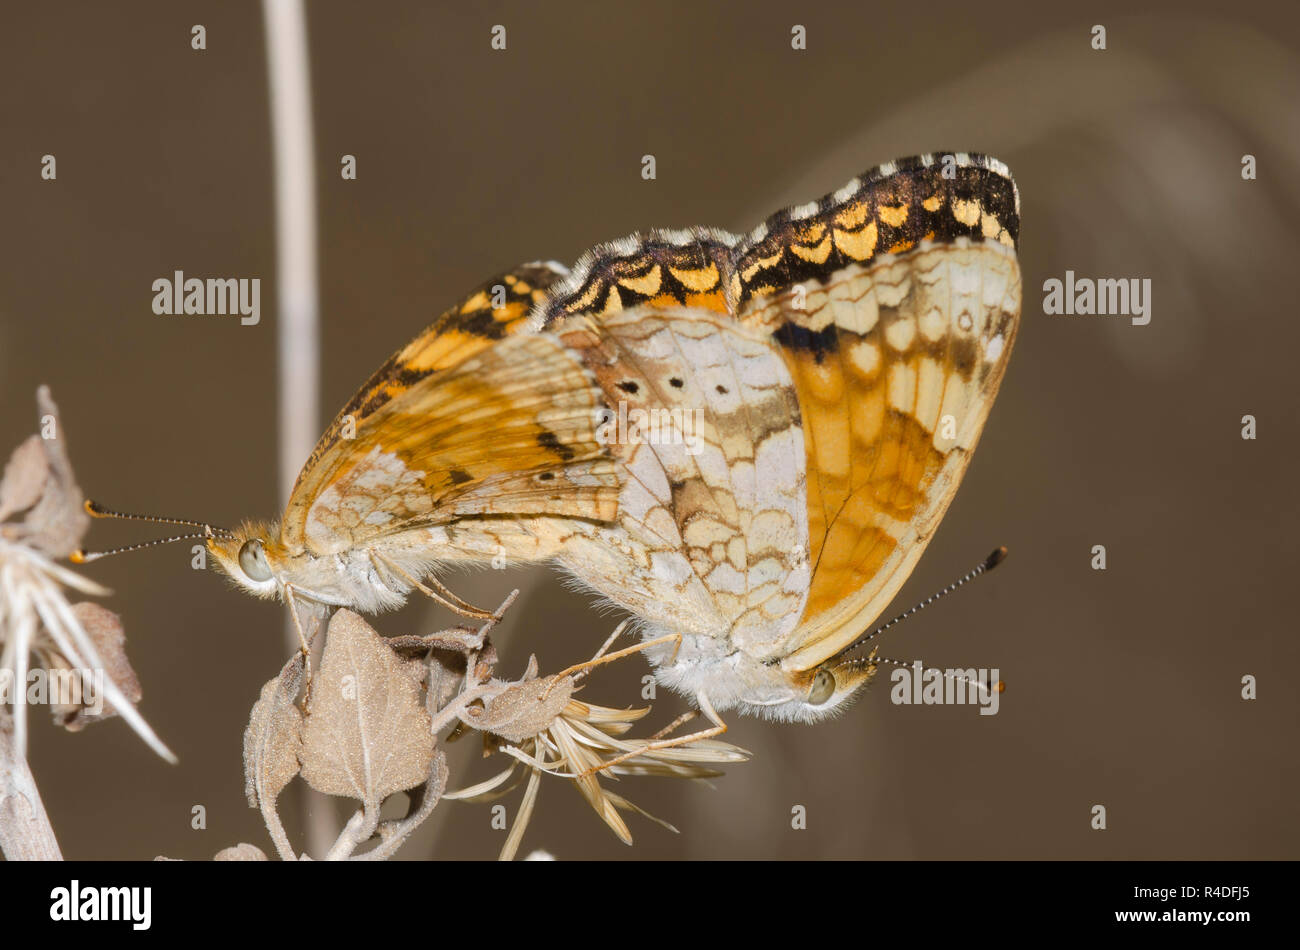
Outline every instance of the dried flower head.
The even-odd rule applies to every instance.
[[[7,704],[12,710],[15,746],[19,755],[25,755],[29,672],[33,656],[48,675],[45,682],[60,685],[59,696],[47,693],[56,721],[72,730],[113,713],[120,714],[153,750],[169,761],[176,761],[133,706],[140,696],[139,684],[124,655],[122,628],[115,614],[93,604],[69,604],[66,589],[102,597],[108,590],[55,562],[76,550],[90,522],[68,458],[57,408],[44,385],[37,392],[41,431],[23,442],[10,457],[0,484],[0,676]]]
[[[724,774],[713,766],[747,761],[748,751],[716,739],[697,739],[666,748],[665,739],[693,716],[689,713],[648,738],[626,739],[626,733],[650,711],[649,707],[617,709],[573,699],[578,679],[594,666],[624,627],[620,626],[595,658],[576,673],[538,678],[535,656],[521,680],[511,683],[493,681],[477,689],[483,703],[466,705],[459,717],[461,722],[496,737],[495,747],[515,760],[505,771],[475,786],[443,795],[447,798],[481,801],[504,795],[522,779],[521,767],[528,773],[524,797],[500,855],[503,861],[514,857],[533,810],[543,773],[573,781],[583,798],[624,843],[631,845],[632,836],[619,811],[635,812],[674,832],[678,830],[601,785],[601,776],[654,776],[703,780]]]

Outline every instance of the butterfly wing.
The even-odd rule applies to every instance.
[[[546,327],[566,317],[585,314],[604,319],[627,309],[688,308],[725,315],[734,313],[733,301],[728,297],[728,283],[737,236],[717,229],[694,228],[685,230],[655,230],[599,245],[585,254],[568,275],[557,281],[532,316],[537,326]]]
[[[591,363],[611,404],[708,410],[709,444],[728,448],[689,458],[669,445],[627,455],[632,477],[652,485],[661,466],[668,485],[624,494],[623,526],[666,560],[679,548],[686,560],[669,571],[685,601],[702,601],[756,656],[782,655],[789,669],[808,669],[844,648],[883,610],[913,569],[955,493],[1000,384],[1015,337],[1020,305],[1020,277],[1015,252],[1019,226],[1018,194],[1007,169],[995,159],[961,153],[908,159],[882,166],[817,202],[777,213],[743,240],[717,230],[657,231],[596,247],[554,289],[534,315],[540,326],[561,326],[576,313],[590,317],[585,344],[560,331],[569,344],[602,354]],[[781,539],[789,555],[804,554],[808,568],[791,556],[764,562],[768,538],[755,538],[752,527],[763,511],[750,484],[790,486],[791,465],[774,453],[757,467],[750,461],[767,429],[712,404],[714,360],[681,344],[696,333],[741,350],[760,337],[784,364],[795,409],[775,426],[801,435],[800,486],[807,507]],[[620,597],[638,612],[699,614],[700,608],[626,591]],[[807,594],[798,625],[775,621],[802,578]],[[621,391],[621,367],[635,367],[640,392]],[[637,568],[631,552],[608,575]],[[768,624],[760,644],[754,638],[765,604]],[[737,550],[733,576],[726,573],[727,550]],[[660,581],[646,573],[642,586],[657,593]],[[684,390],[664,385],[673,377],[690,381]],[[761,374],[774,384],[780,374],[766,364]],[[709,330],[690,330],[692,319]]]
[[[806,509],[803,503],[804,452],[793,386],[784,363],[767,340],[710,309],[644,304],[598,317],[565,318],[553,324],[554,331],[594,375],[610,407],[602,435],[618,459],[621,487],[617,525],[603,532],[597,550],[577,548],[564,561],[571,571],[642,617],[707,636],[725,636],[761,655],[794,627],[808,586]]]
[[[911,572],[956,492],[1002,379],[1015,338],[1020,308],[1020,275],[1015,253],[1019,227],[1018,195],[1005,165],[981,156],[959,155],[936,159],[928,156],[889,164],[819,202],[775,215],[737,250],[733,289],[739,321],[767,332],[780,349],[798,392],[806,448],[807,500],[812,576],[806,608],[783,665],[791,670],[809,669],[843,649],[880,615]]]
[[[607,448],[595,441],[597,398],[585,369],[550,336],[526,333],[526,316],[564,271],[556,265],[527,265],[487,283],[441,317],[381,367],[331,424],[297,480],[280,530],[286,548],[322,554],[343,550],[389,533],[469,516],[546,513],[593,518],[612,517],[617,486]]]

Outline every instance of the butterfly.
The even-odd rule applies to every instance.
[[[814,721],[840,709],[876,672],[874,654],[859,657],[864,635],[909,576],[954,496],[1002,380],[1015,339],[1022,297],[1018,262],[1019,194],[1007,168],[994,158],[954,153],[891,161],[816,202],[779,212],[743,238],[716,230],[657,232],[596,248],[553,290],[534,318],[578,355],[599,382],[608,410],[661,425],[613,446],[621,484],[615,520],[574,525],[555,560],[583,585],[637,616],[660,682],[691,697],[717,726],[695,738],[722,731],[717,711],[732,708],[774,720]],[[664,417],[681,429],[694,420],[692,440],[662,424]],[[998,562],[997,551],[975,574]]]
[[[873,658],[853,655],[865,628],[879,616],[916,564],[956,492],[1002,380],[1017,331],[1021,290],[1018,262],[1019,196],[1008,169],[995,158],[942,152],[886,163],[819,200],[776,213],[746,236],[705,228],[638,234],[593,248],[570,270],[554,262],[528,264],[483,283],[381,366],[331,423],[304,465],[281,520],[202,532],[216,564],[245,591],[323,612],[344,606],[367,613],[397,607],[417,588],[466,613],[479,614],[436,582],[447,564],[554,561],[580,584],[636,616],[659,681],[688,695],[722,729],[716,710],[730,708],[782,720],[814,720],[840,708],[875,673]]]
[[[487,616],[438,585],[435,574],[446,564],[544,560],[555,555],[555,535],[542,527],[548,519],[609,521],[617,510],[618,481],[611,452],[595,438],[600,396],[577,358],[551,335],[525,332],[528,313],[545,299],[546,290],[567,272],[558,264],[535,262],[493,279],[445,313],[373,375],[325,431],[296,481],[282,519],[277,523],[250,522],[206,540],[218,566],[251,594],[327,609],[343,606],[370,613],[400,606],[415,588],[470,616]]]

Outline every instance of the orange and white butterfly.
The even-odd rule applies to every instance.
[[[856,657],[854,647],[907,579],[956,492],[1002,379],[1015,338],[1022,296],[1018,262],[1019,198],[1004,164],[979,155],[949,154],[889,162],[819,201],[777,213],[744,238],[717,231],[657,232],[592,250],[534,313],[534,328],[550,330],[596,376],[610,412],[694,423],[691,437],[632,437],[614,446],[621,482],[615,520],[573,524],[556,558],[576,579],[638,616],[646,640],[681,634],[681,643],[646,650],[661,682],[698,700],[721,731],[716,711],[731,708],[780,720],[817,720],[844,704],[876,671],[872,656]]]
[[[446,563],[554,560],[583,584],[638,617],[645,640],[681,637],[675,646],[647,650],[660,681],[693,697],[720,728],[715,710],[732,708],[784,720],[814,720],[837,708],[872,675],[874,663],[849,652],[908,577],[953,497],[1001,382],[1017,330],[1021,289],[1016,256],[1020,201],[1010,173],[997,159],[952,152],[887,163],[816,202],[779,212],[745,237],[711,229],[651,232],[596,247],[570,272],[556,263],[529,264],[487,282],[380,367],[332,423],[303,468],[281,522],[212,532],[206,543],[219,566],[249,592],[327,610],[342,605],[367,613],[399,605]],[[623,421],[657,414],[694,428],[689,439],[629,433]]]

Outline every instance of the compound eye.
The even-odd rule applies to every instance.
[[[244,573],[252,580],[258,582],[266,581],[271,579],[272,573],[266,558],[262,542],[256,538],[246,542],[241,546],[238,557],[240,566]]]
[[[825,670],[820,670],[814,676],[807,700],[810,705],[821,705],[828,701],[834,694],[836,686],[836,681],[832,672]]]

